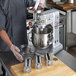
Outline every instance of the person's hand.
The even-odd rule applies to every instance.
[[[10,48],[17,60],[19,60],[21,63],[23,61],[23,57],[19,54],[20,50],[19,48],[12,44],[12,46]]]
[[[45,0],[40,0],[40,2],[39,6],[43,8],[44,8],[44,7],[45,3],[44,5],[45,1],[44,3]]]
[[[36,2],[34,8],[36,11],[38,8],[38,6],[41,6],[39,7],[44,8],[45,2],[45,0],[35,0]]]

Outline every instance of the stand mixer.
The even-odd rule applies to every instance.
[[[51,54],[55,54],[61,50],[62,50],[63,46],[62,45],[59,41],[59,11],[54,9],[50,10],[44,11],[41,12],[40,10],[34,12],[33,14],[33,16],[34,14],[33,19],[27,20],[27,27],[29,27],[29,29],[27,31],[28,41],[28,45],[26,50],[26,54],[24,54],[25,57],[26,55],[25,60],[24,72],[28,73],[31,72],[31,68],[32,60],[35,60],[35,68],[37,69],[41,69],[42,67],[42,57],[45,57],[46,61],[46,65],[49,66],[53,64],[51,56]]]

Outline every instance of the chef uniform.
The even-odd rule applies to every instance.
[[[0,30],[6,30],[7,33],[11,41],[14,45],[19,46],[23,44],[28,44],[27,39],[26,23],[27,9],[27,7],[32,6],[34,6],[35,2],[32,0],[0,0]],[[9,51],[10,49],[0,37],[0,52],[1,50],[4,51]],[[3,72],[3,76],[5,76],[5,71],[3,67],[2,68]]]
[[[0,30],[6,30],[7,33],[10,39],[14,45],[19,46],[23,44],[27,44],[28,42],[27,43],[27,38],[26,23],[27,9],[27,7],[32,6],[34,6],[35,2],[32,0],[0,0]],[[9,51],[10,49],[9,48],[1,38],[0,39],[0,50],[5,51]]]

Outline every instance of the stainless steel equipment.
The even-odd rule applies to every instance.
[[[69,3],[76,3],[76,0],[61,0],[62,2]]]
[[[40,12],[42,11],[33,12],[33,19],[28,20],[27,22],[27,26],[29,29],[27,30],[28,42],[28,48],[32,47],[31,48],[31,50],[34,50],[29,53],[32,54],[32,52],[34,56],[35,54],[35,68],[37,69],[41,69],[42,67],[42,57],[44,57],[46,61],[46,65],[49,66],[53,64],[51,56],[51,54],[55,54],[60,51],[63,47],[59,40],[59,11],[54,9],[45,11]],[[31,64],[32,60],[31,62],[32,58],[31,60],[28,56],[26,59],[25,57],[25,63],[24,72],[29,73],[31,70],[31,66],[32,62]]]
[[[53,64],[52,59],[50,55],[50,54],[47,53],[45,56],[46,61],[46,65],[49,66]]]
[[[40,15],[37,15],[37,20],[34,21],[36,21],[34,25],[33,24],[34,28],[33,26],[32,39],[32,41],[35,47],[38,48],[43,49],[41,48],[46,48],[52,44],[53,46],[54,52],[56,49],[56,52],[58,48],[58,52],[60,48],[61,49],[63,47],[61,43],[59,41],[59,11],[57,10],[53,10],[55,9],[51,10],[45,11],[41,13],[37,13]],[[49,28],[48,26],[49,24]],[[45,30],[45,34],[44,32]]]
[[[59,40],[62,45],[63,45],[63,49],[66,50],[66,45],[65,38],[66,40],[65,36],[66,38],[65,34],[65,30],[66,20],[66,16],[61,14],[60,17],[59,21],[60,20],[59,24],[60,22],[59,27]]]
[[[54,2],[60,2],[62,0],[51,0]]]
[[[37,48],[44,49],[48,47],[52,44],[53,38],[53,34],[52,36],[53,30],[53,29],[51,25],[46,25],[48,26],[43,29],[36,27],[33,28],[32,33],[32,41],[33,45]]]
[[[36,61],[35,65],[36,69],[41,69],[42,67],[42,57],[38,55],[36,55]]]
[[[68,3],[76,3],[76,0],[67,0]]]
[[[33,61],[29,58],[27,59],[25,59],[25,61],[24,72],[29,73],[31,72],[31,61]]]

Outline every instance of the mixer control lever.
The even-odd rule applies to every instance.
[[[52,59],[51,56],[47,53],[45,57],[46,59],[46,65],[48,66],[52,65],[53,61],[52,63]]]
[[[29,58],[27,59],[25,59],[25,63],[24,72],[26,73],[30,73],[31,71],[31,59]]]
[[[38,56],[36,56],[36,61],[35,65],[36,69],[41,69],[42,67],[42,61],[41,56],[36,55]]]

